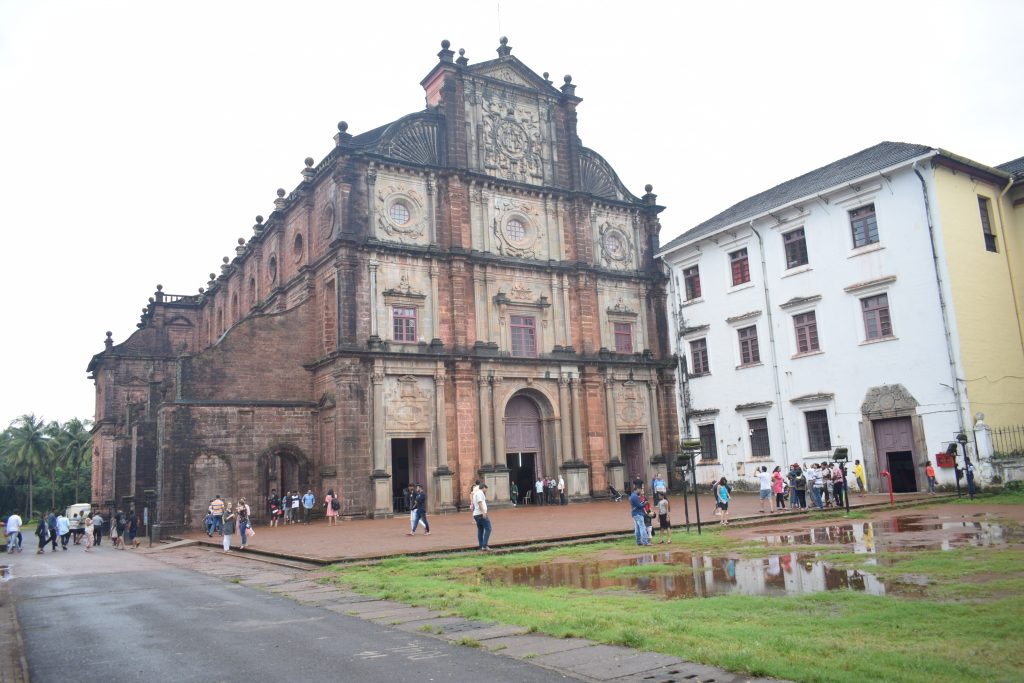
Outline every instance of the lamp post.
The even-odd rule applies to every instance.
[[[970,499],[974,500],[974,495],[973,474],[970,470],[971,465],[970,464],[967,446],[968,438],[965,433],[961,432],[955,437],[963,452],[964,462],[964,473],[967,480],[968,492]]]
[[[698,535],[702,534],[699,507],[697,496],[695,469],[696,457],[700,454],[701,444],[698,439],[683,439],[680,443],[679,467],[684,481],[684,507],[687,531],[689,532],[689,519],[688,500],[686,490],[692,484],[695,507],[696,520]],[[689,483],[687,483],[687,472],[689,476]]]
[[[956,463],[957,450],[958,446],[956,441],[949,443],[946,452],[947,456],[951,456],[953,460],[956,487],[958,499],[962,496],[960,485],[961,472]]]

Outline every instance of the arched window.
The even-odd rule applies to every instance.
[[[256,295],[256,281],[254,277],[250,278],[249,285],[249,304],[251,305],[255,304],[257,296]]]
[[[239,304],[238,297],[237,293],[233,293],[231,301],[231,319],[233,323],[239,319]]]
[[[296,263],[300,263],[303,258],[303,239],[301,233],[296,235],[293,244],[293,256]]]
[[[277,269],[277,260],[275,256],[271,256],[268,265],[269,279],[271,286],[276,285],[277,281],[278,274]]]

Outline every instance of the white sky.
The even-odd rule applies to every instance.
[[[305,0],[301,3],[0,0],[0,189],[3,229],[0,427],[27,411],[52,419],[93,416],[93,387],[84,370],[110,329],[116,344],[126,340],[158,282],[170,293],[193,294],[233,251],[238,237],[250,238],[254,215],[270,215],[276,188],[294,189],[306,155],[319,160],[331,149],[337,121],[345,119],[355,135],[425,106],[419,82],[434,65],[442,38],[466,50],[471,63],[493,59],[500,35],[507,35],[514,54],[538,73],[548,71],[557,87],[569,72],[581,98],[578,129],[584,144],[602,154],[636,195],[650,182],[664,205],[662,243],[743,198],[885,139],[938,146],[992,165],[1024,155],[1024,95],[1019,85],[1024,2],[983,0],[956,2],[653,2],[483,1],[357,3]]]

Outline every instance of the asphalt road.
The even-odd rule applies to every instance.
[[[75,547],[66,552],[13,555],[11,587],[26,647],[30,678],[35,683],[60,682],[181,681],[273,681],[277,682],[354,681],[369,683],[380,681],[505,681],[519,683],[565,681],[565,676],[521,661],[391,628],[206,575],[173,567],[130,551],[115,551],[105,546],[90,555]]]

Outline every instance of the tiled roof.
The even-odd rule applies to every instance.
[[[663,253],[681,244],[749,219],[788,203],[829,189],[937,150],[924,145],[896,142],[883,142],[781,184],[744,200],[677,237],[660,249]]]
[[[997,166],[996,168],[1012,175],[1016,176],[1024,174],[1024,156],[1023,156],[1013,160]]]

